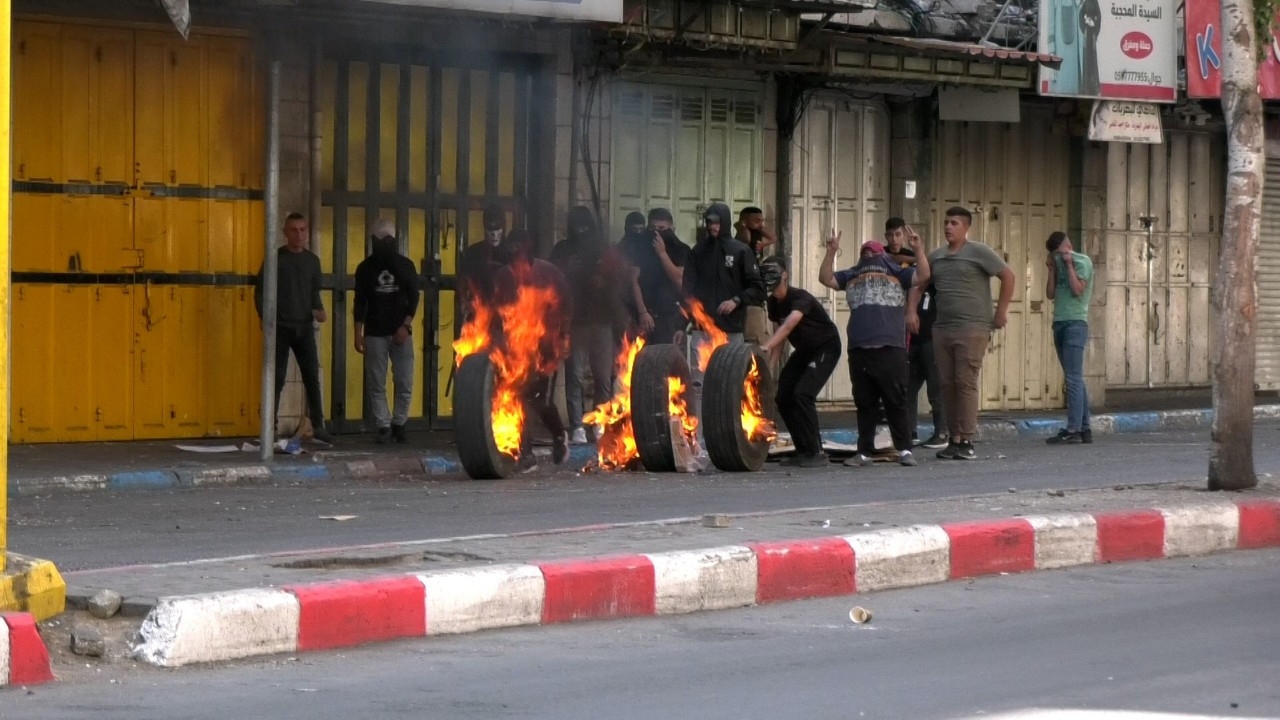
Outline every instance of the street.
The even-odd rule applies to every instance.
[[[450,718],[959,718],[1036,708],[1161,711],[1229,717],[1280,717],[1280,632],[1274,599],[1280,591],[1280,550],[1262,550],[1188,559],[1094,567],[991,578],[912,589],[687,616],[526,629],[402,642],[362,649],[169,672],[107,666],[93,682],[75,681],[4,694],[0,716],[31,718],[395,718],[408,716]],[[854,625],[848,618],[854,604],[874,611],[869,625]]]
[[[713,513],[752,513],[798,508],[960,497],[1017,490],[1090,488],[1190,480],[1202,487],[1209,447],[1206,429],[1168,432],[1101,435],[1089,446],[1046,446],[1040,438],[999,439],[978,444],[979,462],[938,461],[926,449],[917,468],[878,463],[869,469],[834,466],[826,470],[788,470],[772,464],[756,474],[648,475],[640,473],[580,474],[567,468],[547,469],[496,483],[461,480],[380,480],[285,487],[233,487],[12,497],[10,505],[10,547],[53,560],[63,571],[366,544],[495,533],[518,533],[610,523],[640,522]],[[1255,446],[1258,473],[1280,472],[1280,423],[1258,423]],[[356,515],[346,523],[319,519],[335,515]]]

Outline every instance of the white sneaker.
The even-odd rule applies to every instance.
[[[587,444],[585,429],[580,427],[573,431],[570,440],[571,444],[578,445],[583,445]]]
[[[910,450],[904,450],[900,452],[899,459],[899,465],[911,467],[918,464],[916,459]]]

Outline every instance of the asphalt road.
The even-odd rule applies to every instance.
[[[495,718],[910,718],[916,720],[988,716],[1031,708],[1159,711],[1231,717],[1280,717],[1280,608],[1279,549],[1188,559],[1092,567],[951,583],[914,589],[685,616],[525,629],[395,643],[350,651],[175,671],[146,670],[123,675],[108,668],[99,678],[0,694],[0,716],[19,718],[385,718],[422,717],[488,720]],[[854,626],[847,615],[855,603],[875,612],[870,625]]]
[[[1033,438],[980,442],[978,462],[940,461],[922,449],[922,464],[914,469],[879,463],[872,467],[785,471],[773,464],[756,474],[648,475],[635,473],[585,475],[568,470],[544,471],[499,482],[391,480],[284,487],[243,487],[84,493],[10,498],[10,549],[54,560],[62,571],[224,556],[491,533],[508,533],[701,515],[707,512],[744,513],[808,507],[966,496],[1017,489],[1071,489],[1204,478],[1208,455],[1207,430],[1101,436],[1090,446],[1053,447]],[[1258,425],[1255,455],[1259,472],[1280,472],[1280,424]],[[320,521],[320,515],[358,515],[351,522]]]

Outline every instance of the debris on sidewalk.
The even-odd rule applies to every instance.
[[[705,514],[702,519],[703,526],[709,528],[728,528],[730,525],[730,519],[728,515],[722,514]]]
[[[89,600],[85,609],[92,615],[101,619],[108,619],[115,615],[121,607],[122,599],[118,593],[108,589],[97,591]]]
[[[210,454],[239,452],[241,448],[235,445],[190,445],[178,444],[173,447],[186,452]]]
[[[324,520],[329,520],[341,522],[349,521],[358,517],[357,515],[332,515],[330,516],[320,516],[319,519]]]
[[[103,657],[106,652],[104,635],[97,628],[86,626],[78,626],[72,630],[70,644],[72,652],[77,655],[93,657]]]

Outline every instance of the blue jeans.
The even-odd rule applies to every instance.
[[[1084,355],[1088,337],[1088,323],[1082,320],[1071,320],[1067,321],[1055,321],[1052,326],[1055,348],[1065,376],[1067,415],[1067,431],[1074,432],[1090,430],[1090,414],[1087,390],[1084,379]]]

